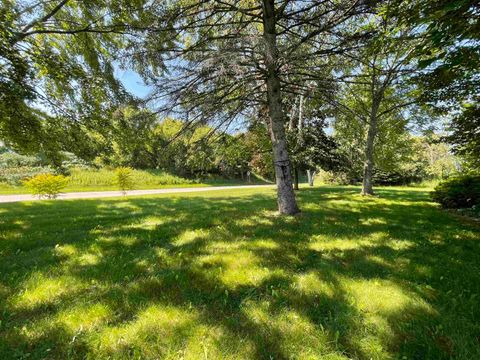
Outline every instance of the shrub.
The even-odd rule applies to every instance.
[[[21,185],[23,181],[39,174],[49,173],[54,170],[49,167],[21,167],[7,168],[0,168],[0,183],[4,183],[12,186],[16,186]]]
[[[120,167],[115,170],[115,182],[119,187],[123,193],[125,195],[126,195],[126,191],[129,190],[133,189],[134,184],[133,177],[133,170],[127,167]]]
[[[422,180],[422,176],[417,171],[405,169],[401,171],[388,171],[376,170],[373,175],[373,181],[375,185],[389,185],[393,186],[402,185],[406,185],[414,183],[420,183]]]
[[[0,155],[0,183],[5,183],[9,185],[16,186],[20,185],[23,180],[27,179],[39,174],[52,172],[51,168],[45,165],[41,159],[37,157],[20,155],[12,152],[5,152]]]
[[[316,178],[320,183],[334,185],[347,185],[351,183],[346,173],[342,172],[334,172],[321,170],[317,173]]]
[[[24,182],[25,186],[31,190],[32,194],[40,198],[55,199],[61,191],[67,184],[68,180],[65,176],[61,175],[55,175],[47,173],[36,175],[29,179]]]
[[[440,203],[444,208],[469,208],[479,204],[480,202],[480,175],[464,175],[451,178],[438,184],[431,194],[432,199],[436,202]]]
[[[30,156],[22,155],[12,152],[7,152],[0,154],[0,168],[28,167],[38,167],[46,165],[39,157],[35,156]]]

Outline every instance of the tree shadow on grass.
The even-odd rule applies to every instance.
[[[467,359],[479,356],[478,338],[479,249],[478,228],[466,227],[428,202],[426,193],[382,188],[380,199],[356,197],[356,188],[303,189],[298,195],[305,212],[294,218],[277,217],[273,210],[273,195],[260,193],[241,197],[210,196],[141,198],[119,200],[34,203],[30,205],[18,205],[1,220],[1,287],[3,318],[0,330],[0,356],[6,358],[15,351],[18,356],[65,358],[167,358],[192,357],[281,359],[294,358],[400,358],[437,359],[453,357]],[[84,306],[97,305],[108,314],[88,326],[82,326],[89,319],[73,320],[78,305]]]

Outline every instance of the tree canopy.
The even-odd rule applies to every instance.
[[[478,19],[479,7],[476,1],[386,0],[382,1],[324,0],[293,1],[287,0],[233,1],[88,0],[28,1],[2,1],[0,17],[0,140],[10,148],[25,153],[43,153],[56,167],[61,165],[61,152],[69,151],[84,159],[102,164],[128,165],[140,168],[162,168],[192,176],[219,170],[236,177],[253,168],[268,176],[274,174],[278,190],[278,205],[281,213],[294,214],[299,211],[292,186],[297,170],[340,169],[363,181],[363,194],[371,194],[375,175],[398,167],[413,149],[412,126],[442,117],[449,120],[444,139],[453,143],[453,151],[478,169],[479,24]],[[139,75],[151,92],[142,98],[129,92],[118,76],[118,69],[127,69]],[[325,135],[328,127],[333,128],[333,136]]]

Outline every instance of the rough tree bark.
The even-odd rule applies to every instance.
[[[269,127],[272,143],[274,164],[277,188],[278,211],[282,214],[294,215],[300,211],[297,205],[292,184],[292,177],[291,164],[289,159],[285,134],[285,126],[286,118],[282,106],[280,80],[278,72],[278,52],[276,40],[276,23],[275,4],[274,0],[263,0],[263,25],[264,51],[264,58],[266,70],[266,79],[269,117]]]
[[[377,132],[377,114],[379,106],[379,102],[374,99],[374,103],[372,106],[368,127],[365,152],[365,157],[364,170],[361,195],[374,195],[373,186],[373,179],[374,157],[374,147],[375,139]]]

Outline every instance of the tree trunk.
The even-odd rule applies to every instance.
[[[298,127],[298,131],[300,135],[303,128],[303,106],[304,98],[303,93],[301,96],[300,94],[299,105],[299,110]]]
[[[363,179],[361,195],[374,195],[373,186],[373,179],[374,157],[374,144],[377,131],[377,112],[378,106],[375,104],[373,104],[372,112],[370,118],[370,122],[368,128],[366,145],[365,152],[365,158]]]
[[[307,171],[308,182],[310,187],[313,187],[314,185],[314,179],[316,172],[315,170],[313,171],[309,169]]]
[[[263,35],[264,41],[264,58],[266,70],[266,79],[268,106],[270,122],[269,127],[272,143],[274,164],[277,188],[277,193],[278,209],[281,214],[293,215],[299,212],[292,184],[292,179],[291,164],[289,159],[285,134],[285,124],[286,118],[282,108],[280,80],[278,73],[278,51],[276,41],[276,25],[275,4],[274,0],[263,0],[263,25],[264,31]]]
[[[299,190],[299,173],[297,168],[295,166],[294,171],[294,190]]]

